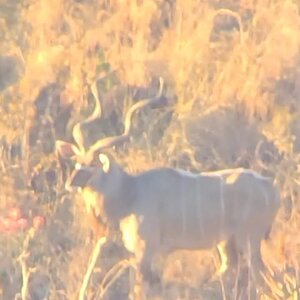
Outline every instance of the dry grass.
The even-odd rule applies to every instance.
[[[271,295],[253,284],[252,296],[261,299],[300,299],[300,241],[299,237],[300,219],[300,117],[300,78],[299,67],[300,25],[299,2],[290,0],[247,0],[207,1],[185,0],[170,1],[154,0],[141,1],[93,0],[84,1],[56,0],[0,1],[0,111],[0,165],[1,181],[0,216],[13,206],[21,207],[28,220],[39,213],[47,218],[45,227],[28,237],[30,231],[12,233],[0,233],[0,299],[14,299],[16,294],[23,299],[77,299],[93,244],[89,220],[84,215],[79,199],[65,192],[63,184],[65,180],[55,154],[55,138],[71,139],[71,126],[92,112],[90,85],[99,75],[111,72],[99,88],[104,104],[104,119],[85,129],[87,145],[99,137],[120,132],[122,116],[133,100],[144,95],[154,95],[156,88],[155,78],[164,77],[166,84],[167,107],[139,114],[135,119],[132,139],[129,145],[110,151],[117,161],[133,173],[158,166],[174,166],[197,171],[239,166],[249,167],[275,178],[281,188],[282,208],[275,224],[271,244],[263,245],[264,259],[275,273],[274,278],[277,286],[271,286]],[[210,276],[214,268],[211,252],[177,254],[166,269],[164,276],[169,284],[160,295],[148,299],[237,299],[233,278],[214,279]],[[118,246],[108,245],[101,254],[86,292],[86,299],[94,299],[103,276],[124,255]],[[104,299],[126,299],[130,287],[129,272],[127,268],[105,294]],[[247,299],[248,294],[240,297]]]

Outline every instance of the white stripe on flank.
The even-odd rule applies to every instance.
[[[220,178],[220,198],[221,204],[222,216],[223,220],[225,216],[225,209],[224,194],[224,179],[222,178]]]
[[[195,208],[199,214],[197,219],[198,219],[197,224],[200,231],[201,239],[201,240],[204,239],[204,229],[202,215],[201,213],[202,211],[201,203],[204,201],[202,201],[202,197],[201,190],[199,188],[199,182],[197,182],[196,185],[196,208]]]
[[[220,176],[220,197],[221,213],[220,218],[221,216],[219,232],[220,237],[223,236],[222,230],[224,230],[225,220],[225,209],[224,192],[224,178]]]
[[[182,235],[184,236],[186,233],[186,226],[187,228],[186,219],[186,213],[185,196],[187,196],[183,193],[186,192],[183,186],[183,183],[181,179],[180,182],[180,190],[181,204],[182,220]]]

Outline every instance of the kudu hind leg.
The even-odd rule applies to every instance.
[[[265,264],[262,258],[261,251],[261,242],[263,238],[253,237],[255,238],[250,238],[248,244],[248,252],[249,258],[248,262],[250,263],[249,270],[250,271],[253,278],[256,283],[257,287],[264,290],[267,294],[270,287],[270,284],[274,286],[275,288],[276,284],[270,271]]]
[[[261,251],[261,244],[262,238],[256,237],[251,237],[253,238],[249,238],[248,247],[248,264],[250,264],[249,269],[250,272],[250,269],[254,280],[259,284],[263,284],[265,280],[264,279],[265,277],[270,275],[268,270],[262,258]]]
[[[266,273],[267,269],[263,261],[261,253],[261,243],[262,239],[257,237],[250,237],[248,241],[248,246],[247,244],[248,252],[248,258],[249,256],[248,263],[251,265],[249,266],[252,271],[252,274],[257,281],[261,278],[261,273]]]

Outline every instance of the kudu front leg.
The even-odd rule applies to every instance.
[[[153,285],[153,283],[158,281],[158,280],[151,268],[152,265],[153,253],[149,248],[145,246],[144,251],[135,253],[134,266],[135,271],[130,275],[134,275],[131,278],[131,283],[130,294],[129,296],[130,300],[139,300],[146,299],[146,296],[149,285]],[[146,286],[146,291],[145,289]]]
[[[148,245],[146,245],[139,266],[139,272],[143,281],[148,283],[151,285],[159,284],[161,283],[161,279],[159,275],[160,274],[158,274],[152,270],[152,265],[154,258],[154,256],[155,252],[153,248]]]

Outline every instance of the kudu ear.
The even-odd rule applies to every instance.
[[[99,161],[100,161],[102,165],[102,169],[104,173],[108,173],[110,169],[110,161],[108,156],[102,153],[100,153],[99,156]]]
[[[56,143],[56,149],[59,154],[64,158],[71,158],[79,154],[79,150],[78,149],[74,144],[66,142],[59,140],[57,140]]]

